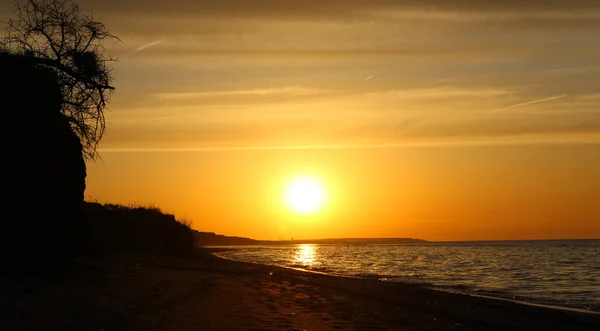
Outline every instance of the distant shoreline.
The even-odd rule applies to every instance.
[[[194,236],[198,245],[203,247],[214,246],[229,246],[266,245],[278,245],[301,244],[421,244],[430,243],[427,241],[422,239],[410,238],[340,238],[318,239],[278,240],[257,240],[243,237],[229,236],[222,235],[211,232],[206,232],[194,231]]]
[[[562,239],[558,239],[509,239],[487,240],[465,240],[443,241],[427,241],[430,243],[492,243],[496,242],[500,243],[505,242],[546,242],[569,241],[600,241],[600,238],[588,238]]]
[[[501,243],[530,242],[546,242],[569,241],[599,241],[600,238],[557,239],[517,239],[513,240],[509,239],[497,240],[465,240],[443,241],[436,241],[414,238],[335,238],[284,240],[260,240],[243,237],[221,235],[213,232],[206,232],[194,231],[194,235],[199,246],[205,247],[216,246],[237,246],[260,245],[279,245],[302,244],[478,244]]]

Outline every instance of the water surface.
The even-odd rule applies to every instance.
[[[296,268],[345,276],[376,277],[382,280],[414,283],[437,289],[511,299],[536,303],[600,311],[600,240],[557,240],[549,241],[455,242],[418,244],[384,245],[355,244],[351,245],[324,244],[257,246],[242,246],[216,254],[222,257],[242,261]]]

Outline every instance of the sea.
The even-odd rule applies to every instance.
[[[313,244],[250,246],[239,246],[216,253],[221,258],[291,268],[340,276],[374,278],[384,281],[410,283],[438,290],[510,300],[526,303],[596,312],[600,312],[600,240],[559,240],[535,241],[434,242],[411,244]]]

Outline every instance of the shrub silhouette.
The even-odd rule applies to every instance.
[[[184,255],[190,253],[194,247],[194,239],[192,231],[187,223],[178,221],[174,215],[163,213],[156,207],[127,206],[115,204],[102,204],[86,202],[84,208],[86,217],[89,223],[91,235],[90,245],[97,254],[116,254],[127,253],[161,255]]]
[[[14,19],[7,20],[4,33],[0,33],[0,47],[14,54],[26,54],[55,73],[55,78],[61,89],[63,103],[60,111],[69,119],[69,124],[80,139],[85,157],[94,160],[96,156],[96,148],[104,133],[105,125],[104,112],[109,98],[114,88],[111,84],[113,80],[109,63],[116,60],[110,57],[105,57],[103,43],[110,40],[119,41],[117,37],[111,34],[102,23],[96,20],[93,15],[84,13],[74,0],[15,0],[13,4]]]

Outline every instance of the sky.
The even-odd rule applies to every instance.
[[[120,203],[151,204],[189,220],[197,230],[264,239],[355,237],[408,237],[432,240],[471,240],[600,238],[600,6],[599,1],[365,0],[326,0],[282,1],[268,0],[172,1],[80,0],[81,7],[92,13],[123,41],[106,45],[106,53],[119,59],[113,64],[116,89],[107,112],[108,127],[99,148],[101,159],[88,163],[87,200]],[[327,197],[322,209],[311,215],[297,215],[282,202],[286,185],[297,176],[312,176],[324,186]],[[8,5],[0,15],[7,18]]]

